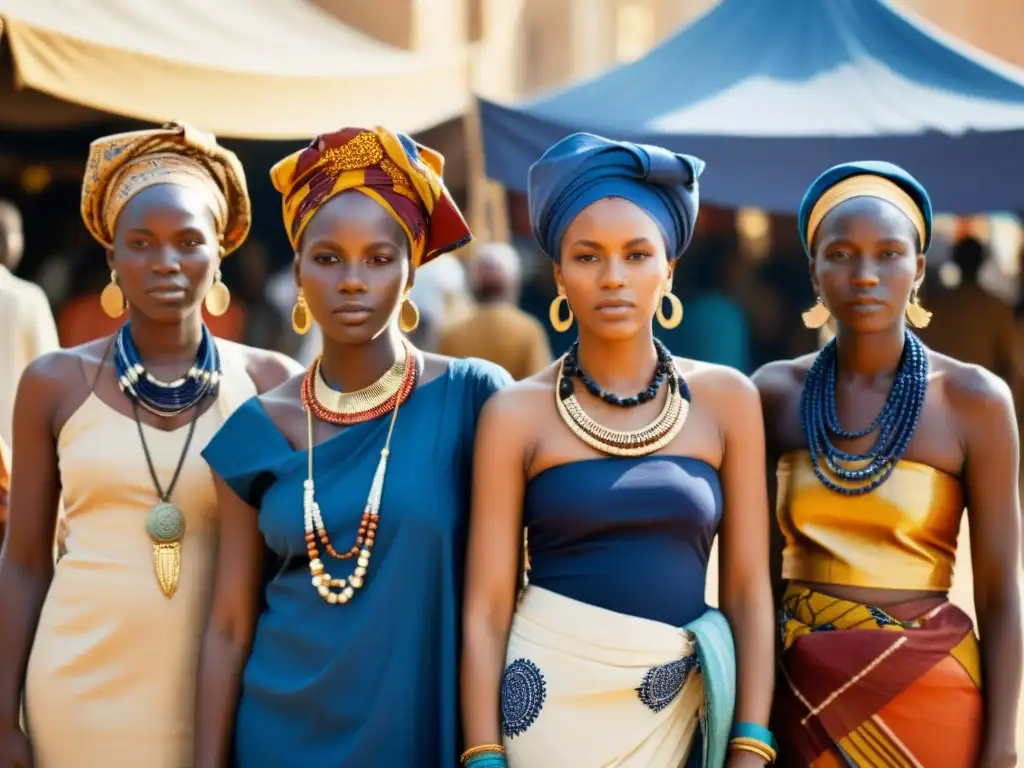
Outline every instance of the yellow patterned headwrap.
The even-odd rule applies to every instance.
[[[218,145],[214,137],[181,122],[172,122],[162,128],[117,134],[98,139],[91,144],[82,190],[81,212],[84,223],[94,238],[107,249],[113,248],[115,225],[119,214],[128,201],[144,189],[159,184],[175,184],[198,190],[208,196],[224,255],[236,250],[247,237],[251,222],[251,206],[243,168],[234,153]]]
[[[813,241],[816,231],[827,214],[842,203],[853,198],[866,196],[881,199],[892,204],[900,210],[910,219],[918,234],[920,243],[925,244],[928,240],[924,214],[919,206],[910,195],[894,182],[881,176],[869,174],[861,174],[846,178],[827,189],[815,203],[809,214],[805,237],[808,248]]]
[[[347,128],[317,137],[307,148],[293,153],[273,166],[270,173],[273,184],[282,195],[283,220],[292,246],[297,252],[303,234],[314,214],[330,199],[347,190],[355,190],[375,200],[397,220],[407,235],[411,246],[411,261],[414,268],[471,241],[471,232],[442,180],[443,158],[439,153],[416,143],[403,134],[376,127],[375,129]]]

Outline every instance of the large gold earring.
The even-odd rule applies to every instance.
[[[829,309],[823,304],[823,299],[819,296],[816,300],[816,304],[810,309],[801,313],[802,321],[806,328],[811,329],[819,329],[827,323],[831,316]]]
[[[298,295],[292,311],[291,318],[293,330],[298,334],[303,335],[307,333],[312,326],[312,318],[305,298],[301,289],[299,289]]]
[[[214,282],[207,294],[204,301],[206,310],[211,316],[218,317],[223,315],[227,312],[230,305],[231,298],[229,290],[222,280],[222,274],[219,268],[216,273]]]
[[[112,318],[117,318],[124,314],[127,305],[123,290],[118,286],[116,271],[112,271],[110,281],[101,293],[100,300],[101,306],[105,314]]]
[[[420,320],[420,313],[418,308],[414,301],[407,295],[404,299],[400,310],[399,321],[399,325],[402,332],[409,333],[413,331],[419,326]]]
[[[915,286],[912,293],[911,298],[906,310],[906,316],[909,323],[916,328],[924,328],[929,325],[932,317],[932,313],[926,310],[920,303],[918,297],[918,290]]]
[[[682,322],[684,311],[681,300],[671,292],[671,283],[668,279],[664,284],[661,297],[659,299],[656,314],[657,319],[660,325],[666,329],[672,329],[677,327]],[[671,315],[666,317],[663,311],[663,299],[668,299],[671,309]]]
[[[549,320],[552,327],[556,332],[562,333],[568,330],[572,325],[574,318],[573,313],[567,299],[564,295],[559,294],[551,303],[549,310]],[[560,310],[562,302],[565,302],[568,309],[568,316],[564,320],[560,316]]]

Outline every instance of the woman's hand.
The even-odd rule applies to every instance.
[[[732,750],[726,762],[726,768],[760,768],[766,764],[765,760],[752,752],[737,750]]]
[[[15,727],[0,733],[0,768],[33,768],[34,764],[31,746],[27,737],[20,729]]]

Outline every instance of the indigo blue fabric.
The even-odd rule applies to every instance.
[[[573,462],[542,471],[529,482],[523,507],[530,553],[529,583],[601,608],[681,627],[706,613],[705,591],[708,560],[722,514],[722,490],[716,469],[701,460],[681,456],[659,455],[636,458],[603,458]]]
[[[202,453],[213,471],[256,510],[265,548],[263,603],[243,680],[237,714],[233,765],[242,768],[276,768],[294,765],[451,767],[459,764],[458,670],[464,547],[469,504],[473,444],[478,414],[487,397],[512,380],[502,368],[479,360],[456,360],[444,375],[420,385],[397,414],[383,493],[378,534],[365,585],[347,605],[327,605],[311,584],[304,536],[302,502],[308,452],[292,448],[255,397],[237,409]],[[384,417],[350,427],[314,448],[316,494],[328,532],[342,552],[354,538],[391,419]],[[326,567],[337,576],[348,576],[350,567],[327,558]]]
[[[620,197],[629,200],[647,212],[658,225],[665,239],[667,254],[670,260],[678,260],[690,242],[699,209],[699,179],[705,162],[692,156],[673,153],[660,147],[613,141],[587,133],[575,133],[551,146],[529,170],[528,191],[531,226],[538,243],[548,256],[557,262],[563,236],[575,217],[586,207],[603,198]]]
[[[867,175],[880,176],[894,183],[910,196],[920,210],[925,224],[925,241],[922,245],[922,252],[927,252],[931,244],[933,217],[932,204],[927,191],[914,177],[901,167],[885,161],[857,161],[840,164],[830,168],[818,176],[805,193],[798,210],[798,230],[806,251],[810,255],[811,244],[805,241],[808,222],[812,209],[825,192],[838,183],[854,176]]]

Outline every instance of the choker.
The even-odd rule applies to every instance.
[[[669,355],[664,373],[668,388],[667,398],[659,415],[651,422],[640,429],[627,431],[613,430],[598,423],[588,415],[576,398],[573,378],[566,369],[571,362],[568,353],[561,361],[555,387],[556,408],[564,423],[577,438],[594,449],[613,456],[622,457],[639,457],[655,453],[669,444],[680,432],[686,420],[692,397],[688,386],[678,370],[673,359]],[[656,388],[643,402],[653,399],[657,392]],[[659,348],[659,370],[661,366],[661,352]],[[574,366],[574,374],[578,374],[578,366]]]
[[[119,387],[130,399],[149,411],[162,417],[173,417],[197,406],[204,397],[216,395],[222,375],[220,356],[213,336],[204,324],[202,328],[202,336],[194,364],[179,378],[170,382],[161,381],[152,375],[144,366],[132,339],[130,321],[115,333],[113,360]]]
[[[418,377],[415,350],[403,338],[401,355],[382,377],[367,387],[353,392],[341,392],[330,387],[323,378],[321,370],[321,355],[316,359],[304,378],[301,390],[302,401],[305,408],[322,421],[338,425],[349,425],[370,421],[393,411],[411,395]]]

